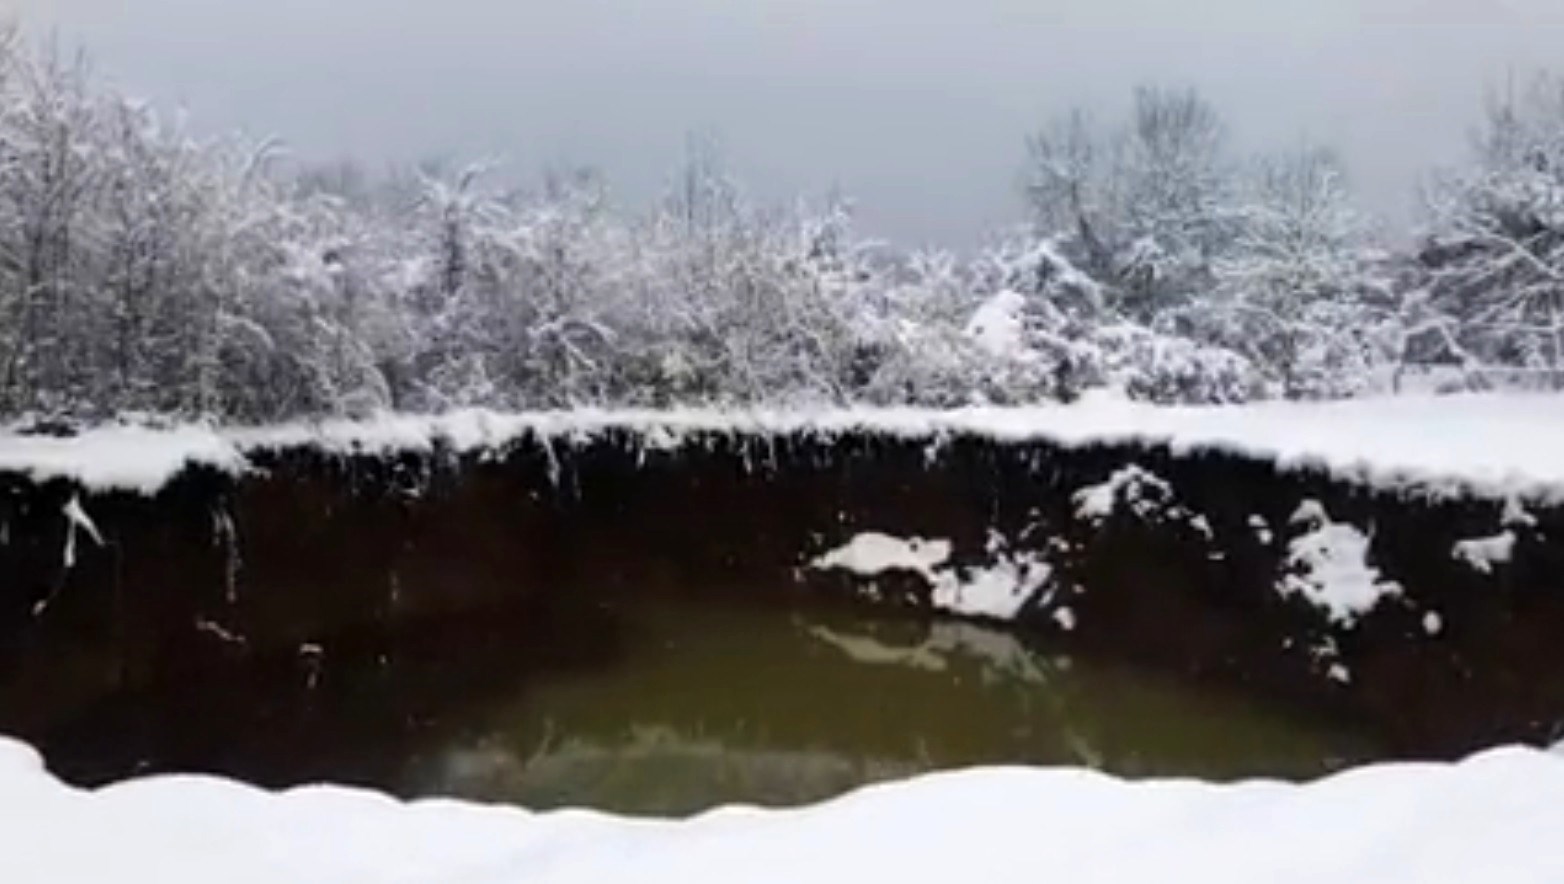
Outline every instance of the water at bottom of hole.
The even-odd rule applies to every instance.
[[[214,668],[106,699],[30,738],[41,746],[51,767],[70,780],[90,785],[161,771],[215,773],[271,787],[327,782],[372,786],[408,797],[447,796],[547,808],[574,806],[643,814],[684,814],[732,802],[784,807],[819,800],[865,784],[934,770],[993,764],[1086,766],[1128,776],[1190,776],[1222,780],[1252,777],[1308,778],[1375,756],[1366,736],[1289,708],[1153,672],[1062,656],[997,628],[965,622],[911,620],[849,608],[797,608],[673,599],[598,604],[590,614],[534,628],[501,621],[453,623],[386,643],[344,640],[302,653]]]

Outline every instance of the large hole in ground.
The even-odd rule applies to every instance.
[[[1352,764],[1381,759],[1451,758],[1503,742],[1556,740],[1564,719],[1564,599],[1555,582],[1564,560],[1564,509],[1555,503],[1377,487],[1238,457],[1127,444],[1066,448],[1038,442],[857,436],[697,437],[670,449],[625,432],[576,442],[524,440],[489,453],[345,456],[304,449],[254,453],[259,470],[239,476],[187,470],[152,498],[0,476],[0,731],[37,745],[58,775],[86,786],[152,773],[215,773],[274,788],[325,781],[373,786],[402,794],[676,814],[732,802],[795,805],[903,774],[981,764],[1080,764],[1130,776],[1305,779]],[[818,566],[865,540],[915,557],[948,547],[949,560],[868,578]],[[977,590],[998,578],[1028,593],[998,621],[949,616],[939,592]],[[1345,570],[1375,592],[1346,619],[1311,595],[1314,577]],[[1478,567],[1455,552],[1498,537],[1506,555]],[[1341,538],[1322,569],[1295,559]]]

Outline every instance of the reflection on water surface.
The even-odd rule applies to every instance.
[[[675,814],[733,802],[785,805],[819,800],[863,784],[935,769],[985,764],[1078,764],[1133,776],[1310,777],[1374,754],[1362,738],[1282,709],[1154,674],[1051,654],[1001,630],[958,621],[922,622],[835,608],[794,610],[674,599],[598,604],[589,615],[538,627],[498,621],[454,624],[385,642],[324,639],[306,653],[221,667],[137,693],[112,696],[32,737],[62,774],[89,784],[149,771],[212,771],[275,787],[323,780],[371,785],[408,796],[443,795],[547,807],[584,805],[629,812]]]

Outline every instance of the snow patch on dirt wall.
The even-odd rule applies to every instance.
[[[1137,465],[1132,464],[1116,471],[1104,482],[1081,489],[1073,497],[1077,518],[1092,523],[1101,523],[1122,507],[1139,517],[1148,517],[1163,509],[1172,496],[1171,485]]]
[[[1511,563],[1522,533],[1534,532],[1538,524],[1537,518],[1524,507],[1518,497],[1513,495],[1506,499],[1500,519],[1500,531],[1494,535],[1460,540],[1452,546],[1451,555],[1454,560],[1462,562],[1479,574],[1492,575],[1499,566]]]
[[[1513,531],[1507,530],[1491,537],[1470,539],[1457,542],[1452,549],[1452,558],[1468,565],[1472,570],[1485,575],[1492,574],[1496,566],[1506,564],[1511,561],[1518,538]]]
[[[1178,502],[1176,493],[1170,483],[1136,464],[1131,464],[1114,472],[1105,481],[1079,489],[1072,497],[1076,519],[1098,528],[1115,515],[1126,515],[1142,522],[1185,524],[1207,542],[1215,538],[1209,519]]]
[[[932,584],[937,580],[936,574],[947,562],[952,552],[952,544],[947,540],[926,541],[920,538],[903,539],[876,532],[867,532],[856,535],[846,544],[817,557],[811,566],[818,570],[838,569],[848,571],[860,577],[872,578],[893,570],[903,570],[922,575]]]
[[[1386,580],[1368,561],[1371,538],[1352,525],[1332,521],[1324,506],[1317,501],[1307,500],[1301,504],[1291,518],[1291,524],[1305,531],[1290,541],[1284,566],[1286,570],[1277,584],[1277,590],[1285,596],[1300,596],[1326,613],[1334,624],[1350,627],[1387,597],[1401,594],[1402,588],[1394,581]]]
[[[1006,621],[1015,619],[1025,607],[1051,581],[1052,569],[1038,554],[1028,551],[1009,551],[1003,538],[992,533],[986,551],[991,561],[988,565],[962,568],[949,564],[954,544],[947,540],[903,539],[876,532],[857,534],[846,543],[811,560],[809,568],[819,571],[844,570],[862,579],[872,579],[897,570],[919,575],[930,588],[930,602],[935,609],[965,616]]]

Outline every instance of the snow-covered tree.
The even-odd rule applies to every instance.
[[[1030,139],[1025,191],[1038,236],[1056,240],[1066,255],[1106,286],[1115,306],[1142,323],[1201,294],[1209,282],[1211,263],[1231,240],[1232,165],[1226,151],[1225,125],[1213,107],[1193,90],[1168,90],[1148,87],[1137,90],[1130,118],[1118,127],[1100,129],[1084,111],[1077,110]]]
[[[1288,397],[1339,396],[1363,391],[1393,354],[1382,333],[1395,316],[1395,297],[1381,270],[1385,255],[1375,248],[1369,221],[1354,208],[1339,159],[1328,149],[1308,145],[1295,152],[1259,157],[1240,186],[1233,240],[1214,265],[1212,296],[1194,302],[1181,312],[1181,319],[1202,337],[1220,343],[1246,356]]]
[[[1113,387],[1132,397],[1159,402],[1228,403],[1246,401],[1262,393],[1259,371],[1249,360],[1228,348],[1156,329],[1125,315],[1108,302],[1102,286],[1072,264],[1054,242],[1021,240],[1004,244],[986,254],[977,282],[980,291],[990,292],[968,326],[990,354],[1009,354],[1006,369],[985,372],[1001,379],[1010,401],[1070,399],[1093,387]]]
[[[79,350],[96,335],[83,325],[101,321],[89,302],[97,295],[84,277],[95,235],[90,205],[102,192],[102,145],[96,130],[100,118],[83,59],[65,59],[52,48],[30,57],[9,54],[5,78],[3,162],[0,166],[0,305],[0,326],[9,332],[0,348],[0,395],[11,408],[64,409],[88,397],[91,361]]]
[[[1372,226],[1354,209],[1341,164],[1330,151],[1316,147],[1240,162],[1226,148],[1224,124],[1213,108],[1194,92],[1142,89],[1129,120],[1119,128],[1099,128],[1082,112],[1073,113],[1031,140],[1026,193],[1037,239],[1052,243],[1055,251],[1100,285],[1104,336],[1094,344],[1108,373],[1148,398],[1229,401],[1272,392],[1293,397],[1344,395],[1368,389],[1390,357],[1400,319],[1384,255],[1375,249]],[[1069,340],[1088,339],[1077,330]]]
[[[1476,364],[1538,371],[1559,384],[1564,367],[1564,79],[1543,74],[1521,92],[1491,100],[1477,144],[1476,169],[1441,180],[1429,192],[1433,229],[1421,252],[1429,313],[1450,318],[1453,326],[1433,321],[1415,343],[1418,358],[1446,357],[1475,368]]]

